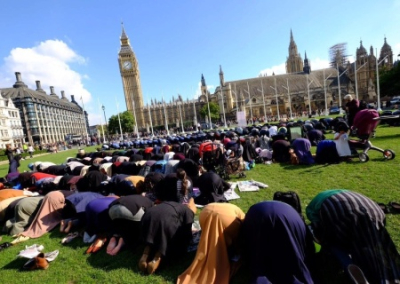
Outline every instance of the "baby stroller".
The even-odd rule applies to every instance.
[[[354,153],[354,157],[358,157],[361,162],[365,162],[369,161],[368,150],[375,150],[383,153],[384,159],[391,160],[395,158],[395,154],[392,150],[388,149],[383,150],[377,147],[373,146],[369,139],[374,135],[375,129],[379,123],[380,119],[379,114],[376,110],[372,109],[365,109],[358,112],[354,118],[353,125],[351,129],[353,135],[357,136],[360,140],[349,140],[350,147]],[[357,150],[361,150],[363,152],[358,153]]]
[[[226,180],[230,179],[230,175],[234,175],[237,174],[239,178],[246,177],[244,172],[243,161],[242,154],[243,156],[243,149],[239,142],[229,142],[226,146],[226,150],[221,161],[221,164],[217,168],[217,172],[222,178]]]
[[[206,142],[201,145],[203,158],[200,161],[201,165],[208,171],[210,171],[217,172],[217,168],[221,163],[223,156],[222,150],[220,144],[215,143],[211,142]]]

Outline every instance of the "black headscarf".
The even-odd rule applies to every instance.
[[[97,192],[99,187],[102,182],[107,180],[107,176],[104,174],[98,171],[90,171],[82,178],[78,181],[76,185],[77,185],[78,191],[82,192],[87,191]]]

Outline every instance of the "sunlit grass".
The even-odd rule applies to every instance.
[[[56,230],[38,239],[32,240],[0,252],[0,278],[5,283],[175,283],[176,277],[186,269],[194,257],[194,253],[189,254],[182,258],[166,264],[153,276],[146,276],[140,273],[137,267],[141,248],[126,250],[113,257],[107,255],[104,250],[95,255],[88,256],[84,254],[87,246],[77,239],[67,246],[62,246],[60,242],[62,235]],[[268,184],[268,188],[255,192],[238,193],[242,198],[231,202],[242,208],[245,213],[250,206],[263,200],[271,200],[274,192],[292,190],[299,194],[303,210],[316,194],[325,189],[349,189],[361,193],[378,202],[388,203],[392,201],[400,202],[399,178],[400,156],[390,161],[384,160],[381,153],[370,151],[370,162],[360,163],[356,158],[351,162],[332,165],[296,166],[284,164],[274,164],[270,165],[258,164],[250,171],[246,172],[247,179],[253,179]],[[45,245],[45,251],[60,250],[60,255],[47,271],[23,272],[18,271],[26,260],[14,258],[24,246],[39,243]],[[377,131],[377,137],[371,140],[375,145],[385,149],[389,148],[400,154],[400,127],[394,127],[380,126]],[[320,262],[320,271],[323,276],[323,283],[349,283],[332,260],[328,258],[322,258]],[[400,249],[400,215],[387,214],[387,227],[398,249]],[[66,157],[76,155],[77,149],[35,158],[21,163],[21,169],[26,169],[26,165],[35,160],[45,161],[46,160],[61,163],[65,161]],[[235,283],[248,283],[248,268],[244,265],[232,282]],[[0,165],[0,177],[7,171],[9,165]],[[3,241],[10,241],[11,237],[3,236]],[[333,138],[329,133],[327,138]]]

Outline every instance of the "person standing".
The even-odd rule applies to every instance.
[[[13,153],[14,149],[12,149],[11,144],[7,144],[6,147],[5,154],[7,157],[9,161],[9,164],[11,164],[11,160],[12,162],[14,156]]]
[[[30,144],[29,143],[28,151],[30,155],[30,158],[33,158],[33,154],[34,150],[33,146]]]
[[[357,99],[353,99],[351,95],[349,94],[344,97],[345,103],[346,101],[345,108],[346,106],[347,119],[349,127],[350,127],[353,125],[353,121],[356,114],[359,110],[359,102]]]

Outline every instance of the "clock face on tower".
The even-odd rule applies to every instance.
[[[123,68],[126,70],[130,70],[132,67],[132,65],[130,61],[124,61],[123,64]]]

